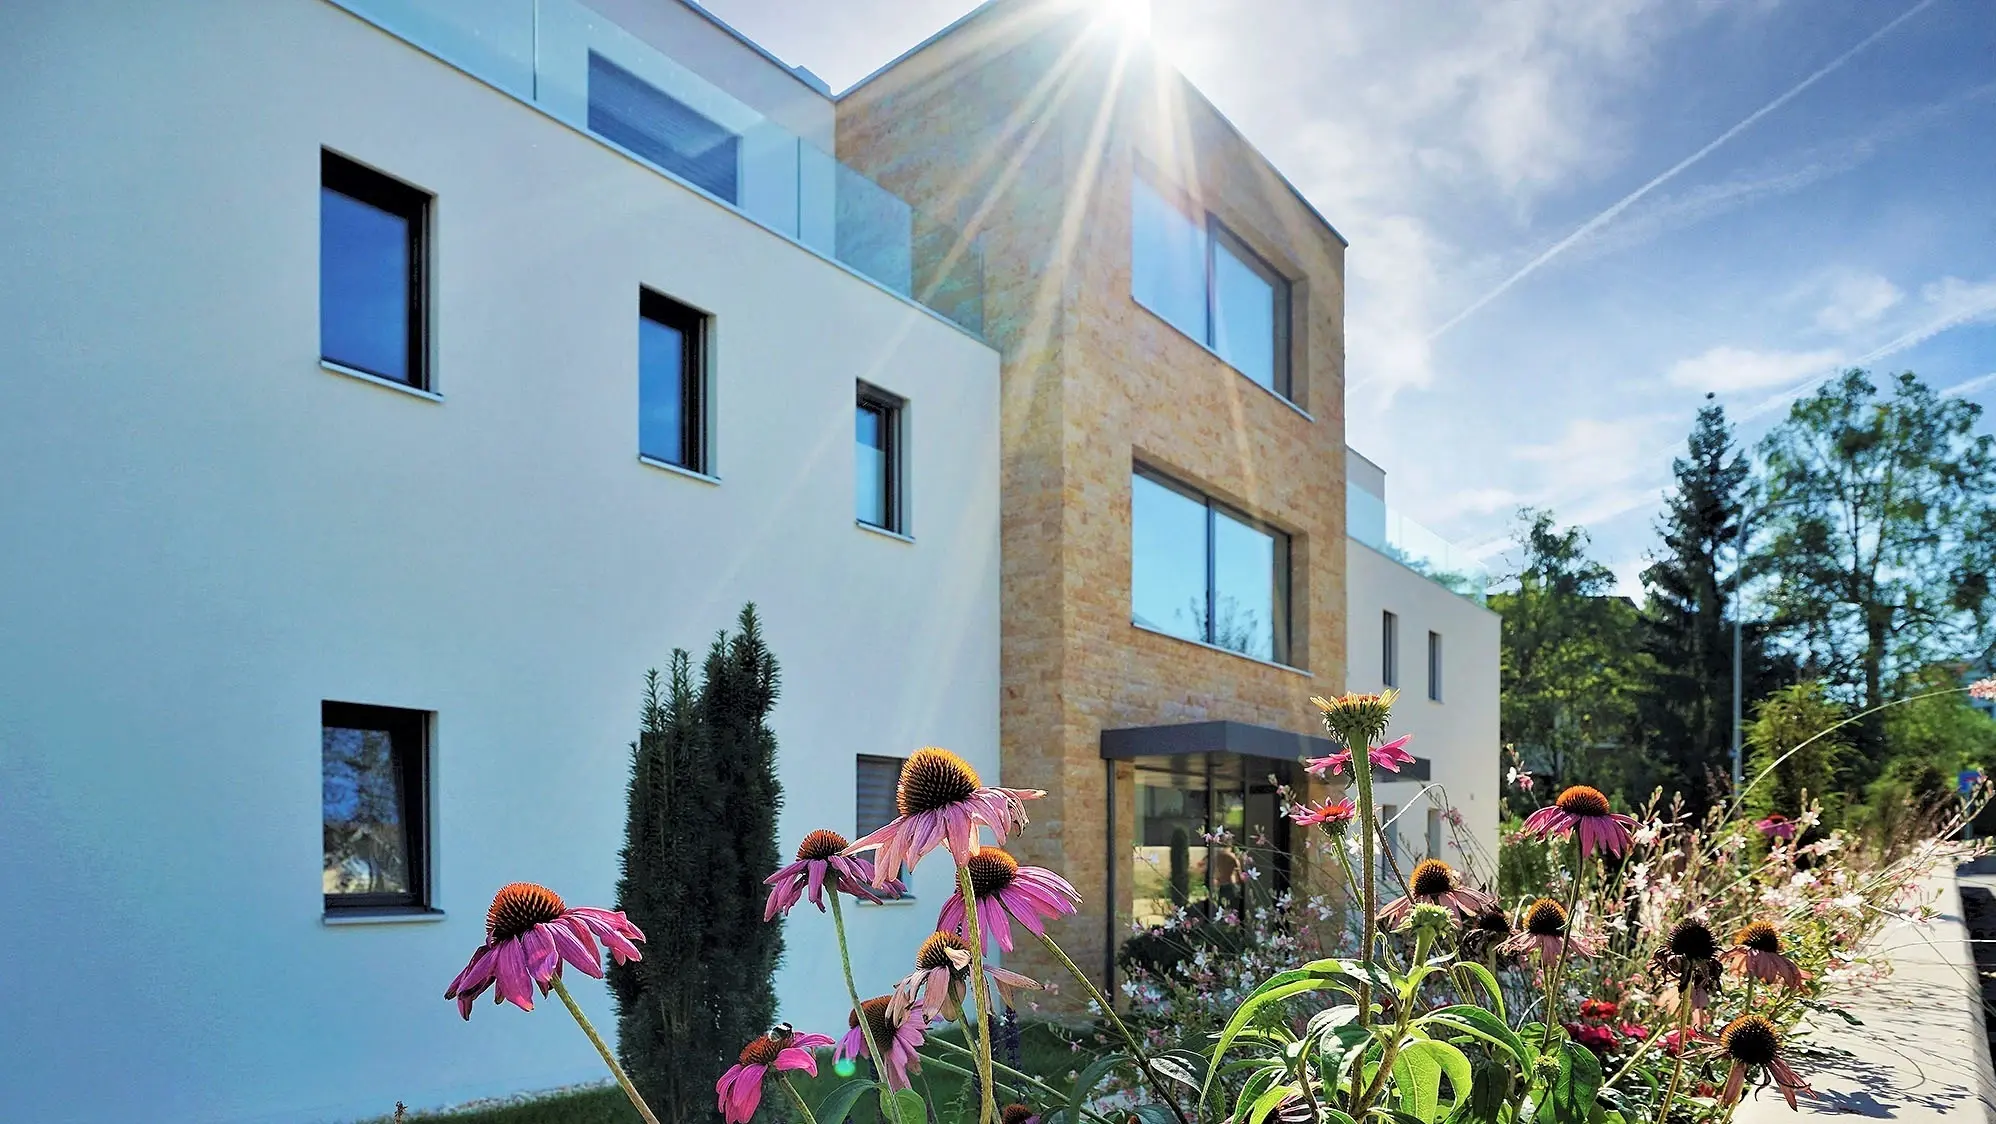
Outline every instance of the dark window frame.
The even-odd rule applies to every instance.
[[[328,700],[321,702],[322,731],[328,727],[388,731],[403,804],[398,810],[404,822],[408,849],[407,862],[410,888],[407,892],[322,894],[325,914],[430,911],[431,907],[431,730],[435,712]]]
[[[1428,699],[1439,703],[1443,701],[1443,644],[1442,635],[1438,632],[1430,630],[1428,634]]]
[[[864,525],[896,534],[906,535],[907,516],[904,508],[903,465],[904,436],[902,432],[906,400],[862,381],[857,387],[856,410],[867,410],[879,415],[882,437],[884,515],[887,522],[876,523],[863,519],[857,520]]]
[[[418,390],[433,391],[429,358],[429,256],[433,194],[328,149],[321,149],[321,187],[403,219],[407,223],[409,264],[406,357],[409,376],[406,380],[327,353],[321,333],[321,360]],[[322,237],[320,255],[326,253]],[[326,297],[320,293],[321,309]]]
[[[1399,620],[1398,615],[1389,610],[1382,610],[1382,686],[1392,688],[1398,687],[1398,628]]]
[[[1301,667],[1292,662],[1294,544],[1292,535],[1278,527],[1211,496],[1196,488],[1154,468],[1138,463],[1133,466],[1132,473],[1202,505],[1206,512],[1204,552],[1205,586],[1205,615],[1202,642],[1218,648],[1215,638],[1217,597],[1217,515],[1223,514],[1249,527],[1272,536],[1276,545],[1277,567],[1273,588],[1280,603],[1271,623],[1273,656],[1267,661],[1284,666]],[[1251,653],[1237,652],[1249,658],[1262,658]]]
[[[681,359],[681,450],[686,460],[680,462],[662,458],[645,449],[641,426],[639,438],[639,453],[641,457],[703,475],[711,475],[708,408],[709,340],[711,316],[655,290],[640,287],[638,317],[678,331],[685,343]]]

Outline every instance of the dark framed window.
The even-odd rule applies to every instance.
[[[1139,177],[1133,181],[1132,222],[1132,295],[1137,301],[1213,351],[1248,378],[1286,398],[1293,398],[1290,369],[1291,301],[1289,280],[1211,214],[1189,212]]]
[[[1383,611],[1382,616],[1382,684],[1386,687],[1398,687],[1398,616],[1390,611]]]
[[[707,365],[706,361],[707,317],[698,311],[649,290],[640,290],[638,357],[639,379],[639,452],[644,457],[698,472],[708,472],[706,401]]]
[[[1289,662],[1291,540],[1288,535],[1168,478],[1139,467],[1132,475],[1132,621],[1138,625],[1273,662]]]
[[[324,850],[322,886],[326,911],[420,909],[429,905],[429,712],[330,701],[322,703],[322,811]]]
[[[1427,690],[1429,699],[1438,702],[1443,701],[1443,640],[1439,633],[1430,631],[1428,635],[1428,677]]]
[[[899,777],[906,759],[859,754],[856,758],[856,780],[855,839],[888,824],[899,815],[896,797]],[[904,868],[900,875],[906,885],[912,886],[912,870]]]
[[[431,195],[330,151],[322,151],[320,274],[321,359],[339,366],[421,389],[430,387],[427,357],[427,246]]]
[[[903,493],[903,422],[904,400],[862,383],[857,392],[855,421],[856,517],[860,523],[897,533],[905,533],[905,507]]]
[[[740,168],[740,136],[593,51],[588,56],[588,128],[650,162],[732,204],[738,203]]]

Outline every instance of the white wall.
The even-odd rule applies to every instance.
[[[997,357],[984,344],[317,0],[236,0],[187,5],[39,2],[2,6],[0,246],[0,648],[0,887],[15,908],[16,966],[0,995],[0,1079],[10,1120],[323,1121],[601,1077],[600,1064],[557,1003],[528,1014],[483,1005],[466,1025],[441,992],[479,942],[489,894],[511,879],[541,880],[582,904],[610,901],[642,672],[679,644],[700,650],[749,598],[759,603],[785,677],[774,721],[782,747],[785,852],[811,827],[853,828],[853,756],[943,743],[996,775],[998,680]],[[438,404],[326,371],[317,365],[318,168],[326,145],[435,191]],[[330,698],[436,711],[436,888],[444,922],[331,928],[321,924],[319,703]],[[718,487],[635,460],[635,313],[641,284],[715,313]],[[852,397],[860,378],[911,399],[913,546],[854,527]],[[829,926],[807,907],[788,925],[783,1017],[839,1034],[844,1003]],[[934,919],[934,893],[918,905],[862,911],[863,987],[884,990]],[[577,975],[577,993],[603,1025],[614,1022],[604,987]]]
[[[1367,546],[1347,538],[1348,623],[1347,690],[1369,692],[1383,690],[1382,612],[1398,614],[1400,694],[1388,736],[1414,735],[1408,751],[1431,762],[1431,782],[1444,786],[1445,802],[1463,815],[1464,829],[1476,842],[1467,855],[1445,845],[1441,858],[1476,869],[1486,866],[1493,881],[1499,815],[1499,668],[1500,618],[1492,611],[1450,591]],[[1396,825],[1405,856],[1426,855],[1426,808],[1443,800],[1440,792],[1423,795],[1421,783],[1408,781],[1376,786],[1375,801],[1407,810]],[[1428,698],[1428,633],[1441,633],[1443,660],[1442,702]]]

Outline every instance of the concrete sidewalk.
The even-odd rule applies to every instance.
[[[1802,1113],[1849,1114],[1913,1122],[1945,1121],[1949,1124],[1996,1124],[1996,1080],[1992,1075],[1980,980],[1964,920],[1960,888],[1952,871],[1933,882],[1940,917],[1926,926],[1898,921],[1886,927],[1874,942],[1874,951],[1890,958],[1893,974],[1877,986],[1827,996],[1865,1024],[1855,1028],[1830,1015],[1812,1017],[1791,1061],[1817,1092],[1801,1101]],[[1770,1087],[1742,1103],[1736,1117],[1740,1124],[1766,1124],[1794,1118],[1776,1090]],[[1996,875],[1981,875],[1964,868],[1961,879],[1996,886]]]

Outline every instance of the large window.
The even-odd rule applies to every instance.
[[[1251,380],[1285,397],[1291,397],[1289,364],[1290,296],[1287,280],[1210,215],[1188,213],[1138,177],[1133,182],[1132,225],[1132,295],[1137,301],[1212,350]]]
[[[860,523],[899,534],[905,531],[905,514],[902,493],[903,401],[862,383],[858,389],[855,418],[856,518]]]
[[[1292,769],[1288,763],[1218,753],[1142,759],[1135,763],[1135,848],[1131,888],[1132,908],[1139,925],[1164,924],[1185,910],[1210,918],[1217,913],[1270,904],[1287,889],[1289,836],[1283,793]]]
[[[650,291],[641,290],[639,308],[639,451],[643,457],[699,472],[708,472],[705,435],[705,317],[694,310]]]
[[[428,716],[427,712],[326,701],[322,705],[323,901],[326,911],[423,908],[428,902]]]
[[[901,768],[906,763],[904,758],[858,755],[856,759],[856,805],[854,838],[858,838],[883,826],[895,819],[899,813],[896,796]],[[900,875],[905,885],[912,889],[912,869],[904,868]]]
[[[337,366],[421,389],[429,387],[426,357],[426,250],[429,195],[331,152],[322,152],[320,271],[320,327],[322,360]]]
[[[1132,475],[1132,620],[1140,626],[1276,662],[1288,662],[1290,545],[1288,537],[1181,485],[1140,470]]]
[[[732,204],[738,203],[740,136],[592,51],[589,55],[588,88],[588,129]]]

